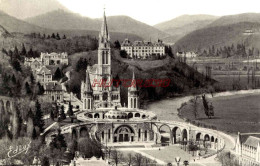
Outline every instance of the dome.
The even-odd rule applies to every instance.
[[[114,109],[113,109],[109,111],[105,114],[105,118],[110,119],[126,119],[127,117],[127,113],[126,113],[123,111],[116,110],[118,109],[116,108]]]

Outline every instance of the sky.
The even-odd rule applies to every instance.
[[[260,13],[260,0],[57,0],[62,4],[70,10],[76,13],[93,18],[97,18],[102,17],[104,6],[106,9],[106,16],[121,15],[126,15],[131,17],[142,22],[146,23],[150,25],[154,25],[158,23],[170,20],[181,15],[188,14],[190,15],[195,14],[206,14],[220,16],[224,15],[228,15],[251,12]]]

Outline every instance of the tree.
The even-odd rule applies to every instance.
[[[57,118],[59,114],[59,107],[56,102],[54,112],[54,118]]]
[[[32,93],[32,91],[28,82],[25,83],[26,94],[28,94],[28,95]]]
[[[43,119],[43,113],[42,115],[41,105],[37,99],[35,106],[35,111],[36,109],[35,114],[35,119],[34,117],[35,121],[35,126],[39,127],[40,132],[43,132],[44,131],[44,127],[45,123]]]
[[[117,39],[114,43],[114,46],[116,49],[120,49],[121,47],[120,43]]]
[[[87,158],[91,158],[92,156],[101,157],[103,156],[102,149],[102,147],[100,143],[96,141],[91,139],[88,137],[83,137],[85,138],[80,138],[78,141],[78,150],[81,155],[86,157]]]
[[[26,55],[27,53],[26,49],[24,45],[25,44],[22,44],[22,48],[21,55]]]
[[[55,39],[56,37],[54,33],[52,33],[51,38]]]
[[[142,166],[142,163],[144,158],[141,154],[137,153],[136,155],[135,153],[135,165],[140,166]]]
[[[189,161],[185,160],[184,162],[183,160],[183,165],[187,166],[188,164],[189,166]]]
[[[13,84],[16,84],[16,79],[14,75],[15,74],[13,74],[11,79]]]
[[[64,33],[63,39],[66,39],[66,35]]]
[[[115,165],[116,166],[120,163],[122,162],[123,154],[119,151],[115,149],[111,152],[111,157],[112,161]]]
[[[66,144],[65,138],[63,134],[61,134],[61,130],[59,128],[58,130],[58,134],[55,136],[50,144],[50,146],[52,149],[55,148],[59,150],[65,151],[67,147],[67,142]]]
[[[48,157],[45,156],[41,162],[42,164],[40,165],[45,166],[50,166],[50,163]]]
[[[125,159],[128,166],[132,166],[134,162],[134,158],[131,153],[128,153],[127,158]]]
[[[60,36],[58,32],[56,35],[56,39],[59,40],[60,40]]]
[[[214,112],[212,104],[211,105],[209,108],[208,101],[207,102],[206,97],[204,93],[202,96],[204,109],[206,116],[209,116],[207,117],[211,119],[212,116],[214,116]]]
[[[11,63],[13,67],[16,71],[20,71],[21,73],[22,70],[20,62],[16,59],[12,60],[12,63]]]
[[[50,115],[50,119],[51,118],[53,122],[54,120],[54,114],[52,110],[51,109]]]
[[[36,131],[34,127],[34,123],[32,117],[28,117],[27,122],[27,128],[26,132],[27,130],[27,135],[29,138],[33,138],[33,131],[34,129],[36,133]]]
[[[45,91],[43,86],[38,82],[37,84],[38,88],[38,95],[43,95]]]
[[[15,60],[19,60],[20,58],[19,52],[17,47],[15,45],[15,48],[13,54],[13,59]]]
[[[193,112],[195,119],[197,118],[198,114],[198,103],[197,102],[198,96],[194,96],[194,98],[190,101],[192,101],[193,111]]]
[[[14,116],[12,119],[13,121],[12,127],[13,125],[12,131],[13,137],[17,139],[20,135],[20,133],[22,126],[22,120],[19,109],[16,107],[15,110],[16,108]]]
[[[86,59],[85,57],[85,59],[81,58],[77,61],[76,68],[76,70],[77,72],[84,71],[84,73],[87,68],[88,63]]]
[[[35,82],[34,83],[35,79],[32,73],[31,72],[30,78],[31,84],[34,84]]]
[[[59,67],[58,67],[55,72],[54,75],[53,79],[55,80],[59,80],[64,76]]]
[[[127,58],[127,52],[124,50],[120,50],[120,56],[123,58]]]
[[[188,150],[193,152],[193,156],[194,156],[194,152],[200,149],[199,148],[199,147],[193,143],[192,143],[188,145]]]
[[[66,116],[64,110],[64,106],[63,105],[61,106],[60,119],[62,120],[66,119]]]
[[[71,119],[71,123],[73,123],[73,118],[74,114],[73,109],[73,104],[72,106],[71,102],[69,102],[69,108],[67,113]]]
[[[37,137],[37,133],[35,127],[33,127],[32,137],[31,137],[34,141]]]
[[[235,155],[234,155],[229,152],[222,152],[218,154],[217,157],[220,162],[222,165],[223,166],[239,166],[239,164],[238,160]]]

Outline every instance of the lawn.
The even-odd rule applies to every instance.
[[[175,162],[175,157],[181,157],[181,159],[182,161],[187,160],[189,161],[193,159],[192,155],[182,149],[181,150],[179,146],[168,146],[159,150],[158,149],[154,150],[144,150],[140,151],[150,155],[167,163],[171,162]]]
[[[199,114],[196,120],[200,122],[200,123],[204,123],[210,126],[215,126],[219,130],[235,134],[238,132],[260,132],[260,103],[259,105],[260,98],[260,94],[247,94],[242,95],[238,95],[222,97],[217,97],[210,99],[208,99],[209,103],[213,102],[212,103],[214,107],[215,117],[209,120],[205,115],[202,103],[202,100],[199,100],[198,111]],[[193,107],[191,103],[186,104],[181,110],[181,115],[186,118],[191,120],[195,120],[193,112]]]

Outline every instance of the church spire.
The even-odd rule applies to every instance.
[[[88,92],[92,92],[92,89],[90,79],[89,73],[90,72],[86,71],[86,84],[85,91]]]
[[[137,91],[137,86],[136,88],[137,84],[136,86],[135,74],[133,70],[133,72],[132,81],[130,89],[130,91]]]
[[[108,32],[107,23],[105,12],[105,8],[104,10],[103,23],[102,24],[100,37],[103,39],[105,39],[109,40],[109,36]]]

